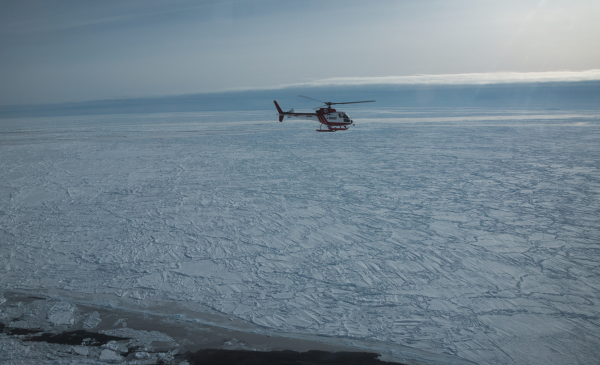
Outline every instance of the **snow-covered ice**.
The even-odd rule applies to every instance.
[[[83,328],[86,329],[91,329],[96,327],[101,323],[101,319],[99,313],[96,311],[94,311],[86,318],[83,324]]]
[[[350,113],[358,125],[347,132],[317,134],[311,122],[277,122],[272,111],[2,119],[0,123],[0,289],[54,290],[65,295],[128,299],[142,307],[170,300],[201,304],[273,331],[361,339],[406,345],[435,353],[455,355],[482,364],[590,364],[600,359],[600,275],[600,111],[509,110],[467,109],[387,109],[379,113],[356,110]],[[72,308],[66,301],[44,311],[52,324],[65,326],[72,321]]]
[[[54,325],[70,325],[74,323],[73,313],[75,308],[68,303],[64,302],[59,302],[54,305],[48,312],[48,318],[50,322]]]
[[[123,361],[123,357],[116,352],[112,350],[108,349],[103,349],[99,357],[99,361],[106,362],[121,362]]]

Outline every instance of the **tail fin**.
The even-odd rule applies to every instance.
[[[282,122],[284,118],[283,112],[282,110],[276,101],[274,101],[274,103],[279,113],[279,122]]]

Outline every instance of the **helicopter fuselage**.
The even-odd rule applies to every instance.
[[[315,113],[297,113],[293,112],[289,113],[284,112],[284,116],[288,118],[293,118],[311,120],[316,120],[325,125],[330,126],[344,126],[353,124],[352,119],[348,115],[348,114],[342,111],[337,111],[336,109],[326,108],[321,108]]]
[[[287,112],[283,112],[275,100],[274,102],[279,112],[279,121],[281,122],[285,118],[291,118],[307,120],[315,120],[329,128],[325,130],[317,130],[320,131],[328,131],[347,130],[349,126],[353,124],[353,120],[349,117],[347,113],[328,107],[318,109],[315,113],[296,113],[293,109]]]

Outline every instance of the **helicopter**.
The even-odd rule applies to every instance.
[[[282,122],[285,117],[292,118],[292,117],[302,119],[311,120],[315,120],[321,123],[320,127],[315,131],[320,132],[331,132],[347,130],[349,126],[353,124],[353,120],[349,117],[347,113],[331,108],[332,105],[375,102],[375,100],[364,101],[344,102],[332,103],[334,102],[324,102],[304,96],[298,95],[300,97],[316,101],[324,104],[323,106],[317,107],[315,113],[298,113],[291,109],[290,111],[284,112],[275,100],[274,103],[278,111],[279,118],[279,122]],[[323,130],[323,126],[328,127]]]

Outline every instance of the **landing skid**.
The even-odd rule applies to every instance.
[[[328,126],[328,129],[322,129],[322,126],[324,125],[321,125],[320,129],[316,130],[318,132],[333,132],[337,131],[346,130],[349,128],[345,126],[336,127],[330,126]]]

